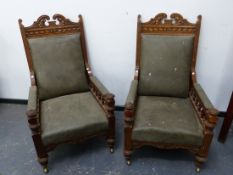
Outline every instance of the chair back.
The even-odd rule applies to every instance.
[[[88,66],[85,45],[84,31],[81,14],[79,17],[79,22],[71,22],[70,20],[59,14],[55,14],[52,21],[49,16],[45,15],[40,16],[30,27],[24,27],[20,19],[19,23],[23,40],[28,63],[31,75],[32,85],[33,83],[38,86],[39,100],[45,100],[51,98],[74,93],[89,91],[87,75]]]
[[[196,55],[201,21],[201,16],[198,16],[197,24],[190,23],[179,14],[173,13],[168,20],[166,13],[160,13],[149,21],[141,24],[140,15],[138,18],[137,44],[136,73],[135,78],[139,80],[138,94],[148,96],[160,96],[179,97],[184,98],[188,96],[192,71],[195,72]]]

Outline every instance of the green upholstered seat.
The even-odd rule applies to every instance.
[[[70,140],[74,140],[84,136],[86,136],[97,133],[102,131],[105,132],[108,128],[108,122],[105,114],[98,103],[94,98],[91,92],[86,92],[82,93],[78,93],[59,97],[46,100],[41,102],[41,120],[42,140],[45,145],[62,142]]]
[[[34,38],[28,39],[30,49],[32,57],[32,60],[37,82],[39,94],[39,99],[43,100],[73,93],[89,91],[85,70],[82,52],[81,48],[80,35],[79,33],[76,34],[69,35],[51,36],[46,36],[38,38]]]
[[[194,36],[166,36],[154,35],[142,34],[141,39],[141,53],[140,68],[139,81],[138,94],[145,96],[151,96],[155,95],[158,96],[187,97],[189,90],[189,82],[191,71],[191,65],[192,55]]]
[[[189,98],[174,98],[168,97],[146,96],[139,96],[138,99],[135,117],[135,121],[132,136],[133,140],[142,141],[162,143],[197,145],[202,145],[203,139],[203,130],[197,115],[196,114]]]

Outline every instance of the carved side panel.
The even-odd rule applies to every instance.
[[[207,160],[207,158],[210,146],[212,141],[213,135],[213,131],[216,125],[217,121],[217,117],[212,112],[205,108],[203,103],[202,102],[195,89],[193,87],[190,92],[190,98],[195,109],[201,121],[204,131],[203,130],[204,137],[203,144],[200,149],[196,155],[196,164],[199,168],[201,165],[201,164]]]
[[[115,109],[115,104],[114,95],[110,93],[104,94],[101,93],[101,92],[95,84],[91,81],[90,81],[89,85],[92,93],[95,97],[96,99],[99,103],[105,112],[108,120],[108,126],[107,141],[109,148],[110,146],[111,151],[113,151],[115,140],[115,117],[114,113]]]
[[[205,128],[205,124],[206,112],[205,112],[206,110],[203,104],[200,99],[197,95],[197,93],[196,93],[194,88],[191,88],[190,92],[189,93],[190,98],[194,108],[195,108],[196,111],[199,117],[201,123],[203,127],[204,128]]]

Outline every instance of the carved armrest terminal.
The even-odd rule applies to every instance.
[[[29,95],[27,108],[27,112],[26,112],[28,119],[29,126],[31,130],[33,135],[41,133],[40,132],[40,123],[38,113],[38,107],[39,103],[38,105],[37,90],[37,86],[33,85],[35,86],[31,86],[29,91]]]
[[[94,76],[90,76],[90,87],[91,91],[96,98],[98,102],[102,105],[105,111],[108,115],[108,118],[113,116],[109,116],[109,115],[113,115],[115,102],[114,97],[114,95],[108,91],[102,83]]]
[[[132,125],[134,118],[133,120],[135,110],[137,95],[138,80],[133,80],[131,83],[131,84],[128,96],[127,95],[127,99],[126,101],[124,115],[125,113],[125,123],[131,125]]]

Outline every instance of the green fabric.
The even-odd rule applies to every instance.
[[[139,96],[138,99],[135,117],[135,121],[132,136],[133,140],[142,141],[173,144],[183,144],[198,145],[202,145],[203,139],[203,130],[198,118],[192,106],[191,102],[189,98],[180,98],[148,96]]]
[[[37,109],[37,87],[35,86],[31,86],[29,90],[29,94],[27,107],[27,111],[33,111]]]
[[[155,95],[159,96],[182,97],[187,97],[188,95],[191,64],[194,36],[166,36],[152,35],[148,35],[142,34],[141,55],[139,81],[139,87],[138,91],[139,95],[146,95],[151,96]]]
[[[89,90],[85,72],[85,68],[81,49],[80,34],[75,34],[71,35],[54,36],[35,38],[29,39],[29,43],[32,56],[33,64],[35,71],[36,79],[38,84],[39,96],[42,100],[69,94],[79,92],[84,92]]]
[[[130,104],[128,103],[133,104],[134,104],[136,99],[137,94],[138,80],[133,80],[131,83],[131,84],[128,96],[127,97],[126,104]]]
[[[104,96],[105,95],[108,93],[110,92],[105,88],[105,86],[96,78],[98,77],[92,76],[90,76],[90,79],[101,92]]]
[[[212,104],[202,88],[200,84],[196,83],[195,82],[194,87],[196,90],[198,94],[201,99],[201,100],[203,103],[206,109],[214,109],[214,108],[213,104]]]
[[[71,140],[77,139],[81,137],[84,137],[88,135],[95,134],[96,132],[107,131],[108,127],[108,122],[105,114],[103,110],[95,99],[91,92],[83,92],[85,93],[80,93],[69,95],[59,97],[47,100],[41,102],[41,119],[42,139],[44,144],[46,145]]]

